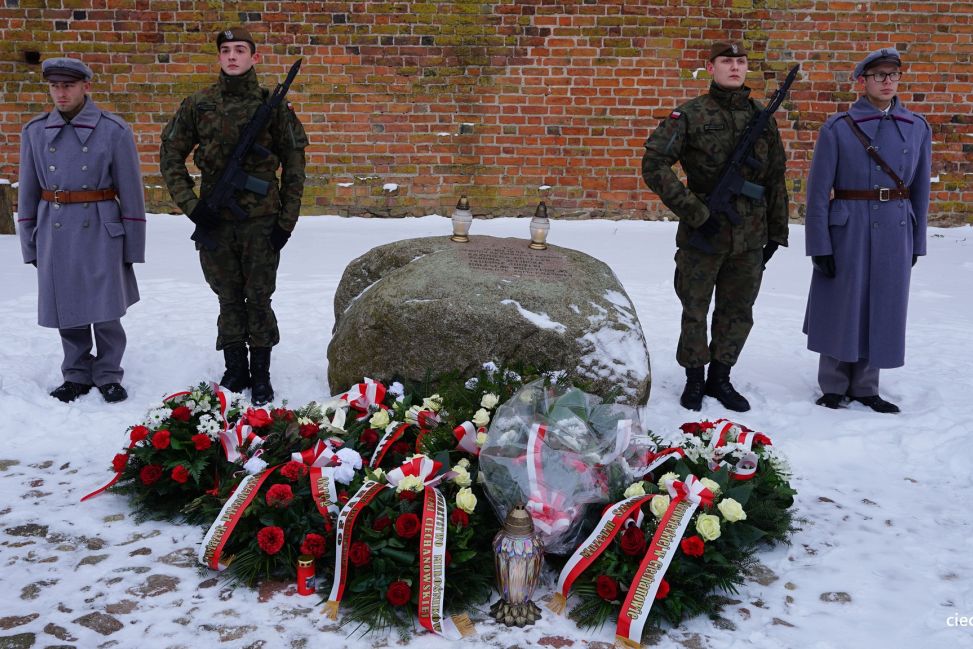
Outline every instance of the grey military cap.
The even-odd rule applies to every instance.
[[[42,75],[45,80],[67,82],[82,80],[87,81],[93,77],[93,73],[91,69],[79,60],[66,57],[59,57],[45,60],[42,65]]]
[[[852,78],[856,80],[864,74],[868,68],[881,63],[891,63],[897,66],[901,66],[901,59],[898,52],[895,48],[882,48],[868,54],[855,67]]]

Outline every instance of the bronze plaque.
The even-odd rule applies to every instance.
[[[543,250],[533,250],[528,247],[529,239],[501,238],[485,236],[470,236],[470,243],[453,245],[461,246],[459,258],[464,260],[472,270],[509,278],[534,279],[556,282],[568,280],[568,260],[563,253],[551,249]]]

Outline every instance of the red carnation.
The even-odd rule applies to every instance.
[[[705,545],[703,540],[697,535],[685,538],[681,541],[680,546],[684,554],[695,557],[702,556],[704,552]]]
[[[660,600],[666,598],[668,595],[670,590],[670,586],[668,582],[664,578],[660,584],[654,599]]]
[[[132,428],[130,432],[130,437],[132,442],[140,442],[148,436],[149,432],[148,428],[141,425],[137,425]]]
[[[411,588],[408,583],[401,581],[391,583],[387,591],[386,596],[389,603],[394,606],[401,606],[409,602],[411,598]]]
[[[417,492],[411,490],[407,489],[399,492],[398,497],[400,501],[411,502],[415,501],[418,496]]]
[[[397,517],[395,524],[396,533],[403,538],[411,538],[418,534],[420,526],[418,517],[412,513],[404,513]]]
[[[598,596],[605,600],[610,602],[616,600],[618,596],[618,585],[616,580],[606,575],[599,575],[596,579],[596,592]]]
[[[254,428],[260,428],[271,424],[273,420],[269,414],[264,409],[249,409],[246,414],[247,423],[248,423]]]
[[[636,526],[632,525],[622,532],[619,545],[623,553],[629,556],[640,556],[644,554],[646,542],[645,536],[641,529]]]
[[[289,409],[283,408],[276,408],[271,411],[271,415],[274,420],[289,422],[295,420],[295,415],[293,411]]]
[[[113,470],[117,473],[122,473],[127,465],[128,459],[128,455],[125,453],[121,453],[115,455],[112,461],[112,466]]]
[[[171,478],[176,482],[180,484],[186,483],[190,476],[188,471],[185,466],[181,465],[177,465],[171,472]]]
[[[301,554],[308,554],[317,559],[322,557],[326,551],[327,541],[325,537],[318,534],[310,533],[306,535],[300,547]]]
[[[684,433],[689,434],[697,435],[703,430],[699,423],[695,422],[689,422],[681,425],[680,428]]]
[[[291,460],[280,469],[280,473],[289,480],[295,481],[307,475],[308,471],[306,465],[301,462]]]
[[[160,465],[153,465],[155,464],[145,466],[140,470],[139,477],[142,483],[147,486],[153,485],[155,483],[163,476],[163,467]]]
[[[450,522],[460,527],[466,527],[469,523],[469,517],[467,513],[461,509],[457,508],[452,511],[450,515]]]
[[[170,443],[170,431],[166,429],[162,429],[157,431],[152,435],[151,442],[154,447],[160,450],[163,450],[169,447]]]
[[[354,566],[359,567],[366,565],[370,562],[370,547],[365,543],[360,541],[356,541],[351,544],[349,552],[349,559]]]
[[[383,515],[373,520],[372,525],[372,529],[375,531],[383,531],[391,525],[391,520],[387,515]]]
[[[317,424],[313,423],[301,424],[299,428],[299,433],[302,438],[308,438],[316,436],[318,432],[319,428]]]
[[[191,440],[194,444],[196,451],[202,451],[206,450],[210,448],[212,444],[212,440],[208,435],[200,433],[192,436]]]
[[[410,446],[405,440],[401,440],[392,445],[391,452],[396,453],[402,455],[411,455],[411,450]]]
[[[188,407],[183,405],[179,406],[172,410],[171,418],[183,422],[188,422],[190,419],[192,414]]]
[[[273,526],[268,526],[261,529],[257,534],[257,539],[260,549],[269,555],[277,554],[283,546],[284,542],[284,533],[281,527]]]
[[[272,507],[283,508],[288,506],[292,501],[294,497],[292,489],[289,485],[281,484],[277,484],[270,487],[266,494],[266,503]]]

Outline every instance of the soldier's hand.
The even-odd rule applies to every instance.
[[[820,256],[812,256],[812,262],[814,266],[828,278],[834,278],[836,274],[835,260],[833,255],[822,255]]]
[[[218,211],[212,211],[205,200],[199,200],[196,205],[188,216],[193,223],[202,228],[209,229],[215,228],[219,223],[219,216]]]
[[[700,225],[697,229],[705,238],[709,239],[713,238],[717,234],[718,234],[722,226],[720,221],[716,215],[710,215],[706,221]]]
[[[762,253],[763,267],[766,268],[766,265],[775,253],[779,247],[778,243],[774,241],[770,241],[763,247]]]
[[[291,235],[291,232],[284,230],[279,224],[275,223],[269,236],[270,242],[274,249],[279,252],[286,244]]]

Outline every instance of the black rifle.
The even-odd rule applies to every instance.
[[[731,224],[738,225],[742,220],[735,207],[735,201],[740,195],[753,199],[762,199],[765,187],[746,181],[743,176],[743,166],[756,170],[761,167],[760,162],[751,156],[754,146],[765,130],[771,118],[783,101],[799,70],[799,63],[791,69],[783,83],[774,94],[765,108],[753,117],[736,146],[716,185],[711,192],[707,204],[711,218],[724,213]],[[713,253],[714,249],[710,241],[696,228],[689,239],[690,245],[707,253]]]
[[[298,59],[291,67],[283,83],[279,83],[268,99],[258,107],[251,119],[243,128],[239,139],[227,164],[213,188],[206,196],[202,197],[190,217],[198,225],[190,238],[209,250],[214,250],[216,245],[209,228],[199,224],[201,220],[218,218],[219,212],[223,209],[229,209],[239,220],[248,217],[247,212],[241,208],[234,198],[234,194],[239,190],[247,190],[263,196],[267,195],[270,186],[269,182],[250,175],[243,169],[244,158],[252,151],[265,158],[272,153],[255,141],[270,121],[274,111],[282,102],[302,63],[302,59]]]

